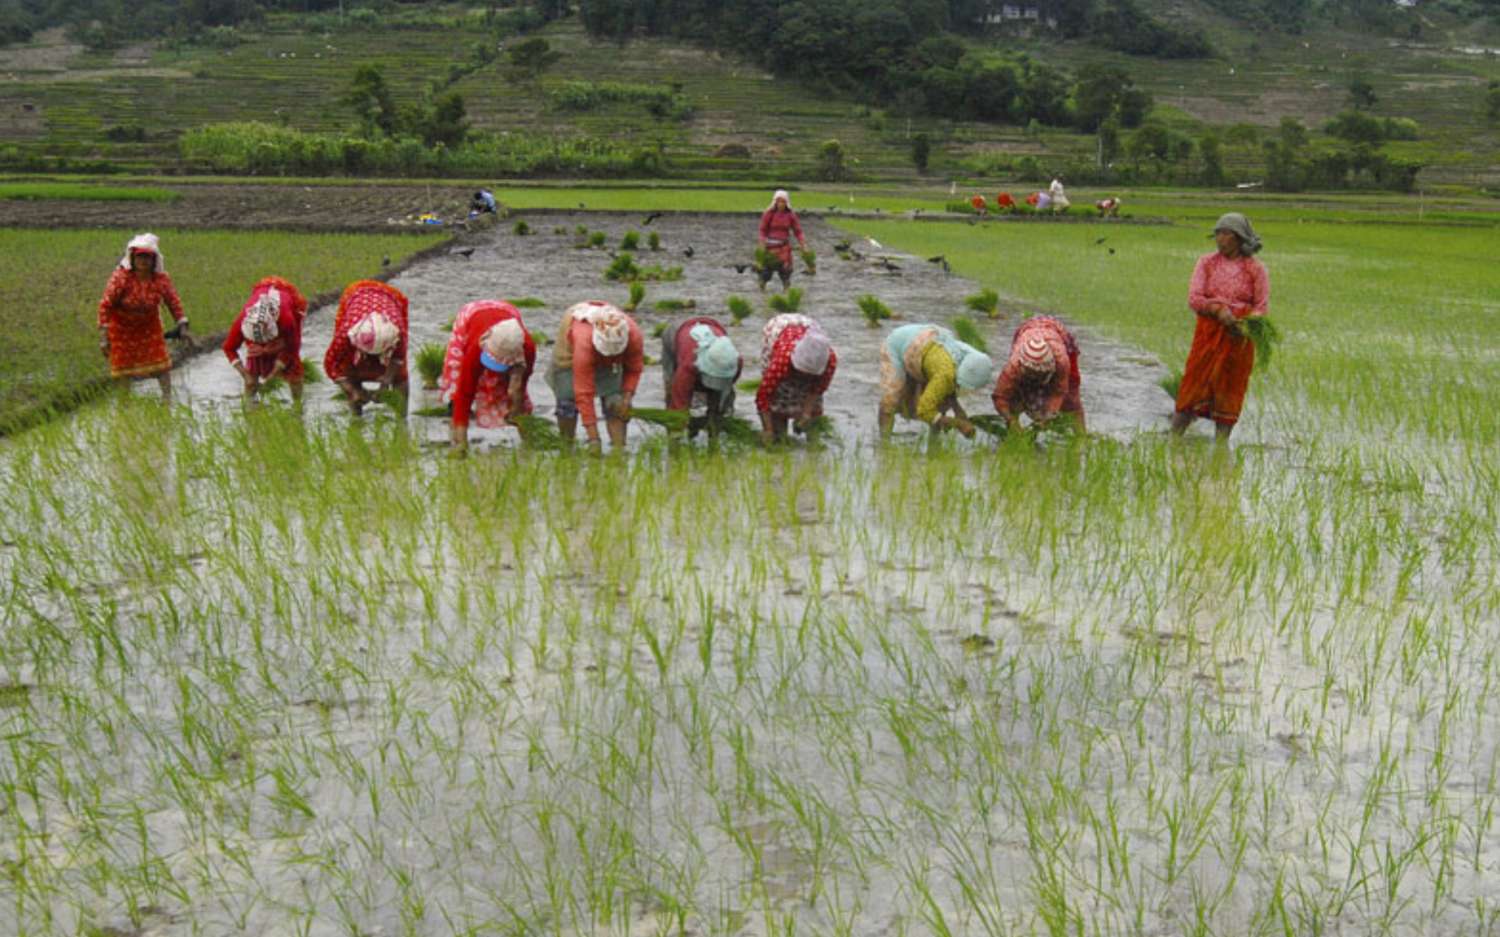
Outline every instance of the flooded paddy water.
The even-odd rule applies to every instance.
[[[974,288],[921,258],[895,257],[899,278],[832,257],[837,231],[810,225],[820,272],[794,281],[835,337],[842,362],[829,402],[841,439],[825,451],[670,451],[647,429],[628,458],[598,460],[517,450],[501,431],[468,460],[443,457],[441,420],[348,419],[325,387],[312,387],[303,419],[278,406],[241,412],[234,373],[213,353],[182,371],[183,407],[126,395],[12,440],[0,454],[0,740],[0,932],[146,934],[877,934],[1488,933],[1495,929],[1496,676],[1495,487],[1455,475],[1468,497],[1427,500],[1430,479],[1328,450],[1250,445],[1221,456],[1158,435],[1168,406],[1151,358],[1082,333],[1085,396],[1093,437],[1045,447],[873,445],[877,331],[858,319],[853,296],[872,291],[909,318],[948,318]],[[527,319],[550,333],[566,303],[625,292],[599,278],[607,257],[570,248],[577,223],[619,238],[632,218],[532,214],[533,238],[497,231],[394,280],[413,300],[413,344],[439,340],[441,325],[470,298],[535,296],[549,305]],[[750,222],[666,217],[659,263],[684,266],[684,280],[649,288],[717,315],[729,290],[759,299],[744,262]],[[309,318],[308,354],[326,346],[327,309]],[[753,360],[761,315],[731,332]],[[660,371],[648,367],[641,402],[659,402]],[[539,413],[551,415],[545,382],[533,381]],[[1016,316],[987,332],[1000,350]]]

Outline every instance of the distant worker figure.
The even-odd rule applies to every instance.
[[[470,205],[470,217],[488,213],[497,213],[497,203],[493,194],[485,189],[479,189],[473,195]]]
[[[1014,429],[1022,412],[1036,425],[1045,424],[1066,413],[1076,422],[1076,428],[1082,431],[1085,427],[1078,362],[1079,354],[1075,337],[1058,319],[1045,315],[1032,317],[1020,324],[1014,333],[1007,362],[998,376],[992,396],[995,409]]]
[[[927,423],[934,432],[953,427],[966,436],[972,437],[974,428],[956,397],[960,390],[974,390],[988,385],[993,378],[993,363],[988,355],[959,340],[949,329],[932,324],[910,324],[893,329],[882,347],[880,377],[881,395],[877,420],[883,437],[891,432],[896,414]]]
[[[302,326],[307,310],[307,301],[295,287],[284,279],[272,276],[264,278],[254,285],[249,298],[232,324],[222,346],[224,353],[244,382],[243,393],[247,401],[253,398],[266,382],[283,377],[289,385],[294,402],[300,403],[302,398],[304,371],[301,355]],[[239,352],[244,347],[243,361]]]
[[[1008,191],[1002,191],[996,197],[995,201],[998,210],[1005,212],[1013,211],[1016,206],[1015,200]]]
[[[97,321],[101,351],[109,361],[111,377],[123,380],[156,376],[164,402],[171,400],[171,357],[166,344],[159,309],[165,304],[176,323],[172,332],[184,341],[192,341],[182,303],[166,271],[156,235],[145,233],[130,239],[125,253],[110,276],[98,306]]]
[[[787,191],[779,189],[774,193],[772,202],[761,217],[758,233],[759,245],[777,261],[777,266],[766,265],[759,272],[759,284],[762,291],[774,272],[779,277],[784,291],[789,287],[793,266],[791,241],[794,236],[803,251],[808,248],[797,215],[792,209]]]
[[[536,346],[517,309],[509,303],[491,299],[466,303],[454,320],[439,382],[443,398],[452,404],[450,438],[455,449],[467,448],[470,417],[481,427],[492,428],[515,423],[517,416],[533,412],[527,384],[535,368]]]
[[[987,204],[984,196],[980,194],[976,194],[970,198],[970,205],[977,214],[983,215],[987,213]]]
[[[366,382],[377,382],[377,391],[396,390],[401,398],[397,406],[399,415],[405,417],[408,392],[407,350],[408,340],[408,299],[398,290],[378,281],[360,280],[350,284],[342,293],[334,324],[332,340],[324,358],[324,372],[344,393],[351,412],[357,417],[374,396],[363,388]]]
[[[596,300],[576,304],[566,311],[559,329],[548,379],[556,397],[556,417],[560,432],[569,442],[576,437],[577,423],[581,417],[590,447],[595,453],[602,451],[594,398],[602,400],[612,449],[623,450],[634,395],[641,379],[644,362],[643,337],[635,321],[612,304]]]
[[[757,391],[756,404],[761,423],[763,441],[768,443],[785,438],[790,425],[806,434],[813,421],[823,415],[822,401],[836,371],[837,359],[830,340],[815,320],[801,314],[786,313],[771,317],[762,331],[761,381]]]
[[[1101,218],[1113,218],[1117,217],[1121,203],[1121,199],[1117,197],[1112,196],[1096,201],[1095,206]]]
[[[1066,195],[1063,185],[1059,179],[1053,179],[1047,192],[1050,197],[1050,205],[1053,212],[1059,213],[1066,212],[1070,206],[1070,202]]]
[[[733,414],[735,384],[742,370],[742,359],[722,324],[710,317],[693,317],[665,331],[661,337],[661,360],[667,410],[690,411],[700,404],[706,411],[704,417],[690,418],[687,433],[689,440],[701,429],[706,429],[711,440],[717,438],[724,420]]]
[[[1239,416],[1254,363],[1255,346],[1247,337],[1242,319],[1267,315],[1269,289],[1268,276],[1264,267],[1253,255],[1263,247],[1246,217],[1241,213],[1227,213],[1219,218],[1213,229],[1217,250],[1198,259],[1191,281],[1187,305],[1196,313],[1197,323],[1177,397],[1171,428],[1179,436],[1199,416],[1214,420],[1217,440],[1227,441]]]

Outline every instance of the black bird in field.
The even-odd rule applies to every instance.
[[[834,244],[834,250],[837,252],[846,252],[850,250],[851,246],[851,242],[848,240],[843,240]]]
[[[692,258],[695,254],[695,249],[690,245],[681,252],[687,257]]]
[[[586,207],[585,203],[581,201],[578,204],[579,209],[585,209]]]
[[[1107,237],[1099,237],[1094,243],[1097,245],[1103,244],[1107,239]]]
[[[951,268],[944,254],[927,258],[928,263],[939,264],[946,275],[951,273]]]
[[[640,222],[644,226],[649,226],[658,218],[663,216],[663,212],[657,211],[652,211]]]
[[[1108,252],[1110,255],[1114,255],[1116,253],[1115,249],[1111,247],[1112,248],[1108,248]]]
[[[452,253],[464,257],[466,260],[471,258],[476,249],[473,246],[455,249]]]
[[[391,258],[388,256],[383,256],[381,263],[382,267],[389,267],[391,263]]]
[[[901,268],[887,257],[882,256],[875,259],[874,264],[889,272],[898,272]]]
[[[749,268],[750,264],[734,264],[732,265],[738,274],[742,274]]]

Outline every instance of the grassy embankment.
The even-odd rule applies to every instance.
[[[12,265],[0,282],[0,308],[5,309],[7,349],[0,361],[0,434],[44,417],[55,408],[68,409],[81,396],[96,393],[109,370],[97,347],[96,312],[100,293],[131,232],[123,231],[0,231],[0,247],[8,257],[27,257],[25,265]],[[381,260],[388,255],[394,263],[441,240],[444,235],[313,235],[253,232],[159,231],[168,268],[199,337],[223,331],[238,312],[256,279],[273,273],[290,279],[309,297],[339,289],[348,281],[381,273]]]
[[[98,929],[590,933],[1483,933],[1495,930],[1497,776],[1500,506],[1491,332],[1499,275],[1481,262],[1494,231],[1282,217],[1259,214],[1284,342],[1273,368],[1255,378],[1241,444],[1220,458],[1192,441],[1083,439],[1037,451],[1023,445],[792,453],[678,454],[589,461],[525,451],[450,461],[384,421],[304,423],[277,407],[228,417],[169,410],[128,396],[16,437],[0,459],[0,582],[9,583],[0,642],[0,849],[13,899],[0,907],[0,930],[40,935]],[[1021,303],[1056,310],[1176,359],[1192,326],[1182,296],[1206,226],[945,225],[854,221],[850,229],[937,253]]]

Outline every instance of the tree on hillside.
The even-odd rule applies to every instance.
[[[1500,80],[1493,79],[1489,81],[1485,97],[1485,113],[1488,120],[1493,123],[1500,122]]]
[[[1348,100],[1351,106],[1357,110],[1372,108],[1376,103],[1378,98],[1374,87],[1367,78],[1361,75],[1354,75],[1348,85]]]
[[[466,118],[466,108],[462,97],[456,93],[448,93],[425,105],[411,119],[412,128],[428,146],[442,145],[452,149],[463,145],[468,136],[470,126]]]
[[[399,125],[399,113],[389,88],[379,67],[367,64],[359,67],[353,77],[350,90],[344,98],[344,103],[354,111],[365,136],[374,136],[377,132],[386,136],[395,136]]]
[[[512,72],[519,77],[530,80],[535,80],[548,68],[562,58],[561,53],[554,50],[545,38],[534,37],[522,41],[509,48],[506,53]]]
[[[1073,92],[1074,116],[1075,126],[1084,131],[1096,131],[1104,121],[1113,116],[1126,128],[1138,126],[1153,102],[1148,93],[1135,87],[1132,78],[1120,67],[1089,63],[1079,70]]]

